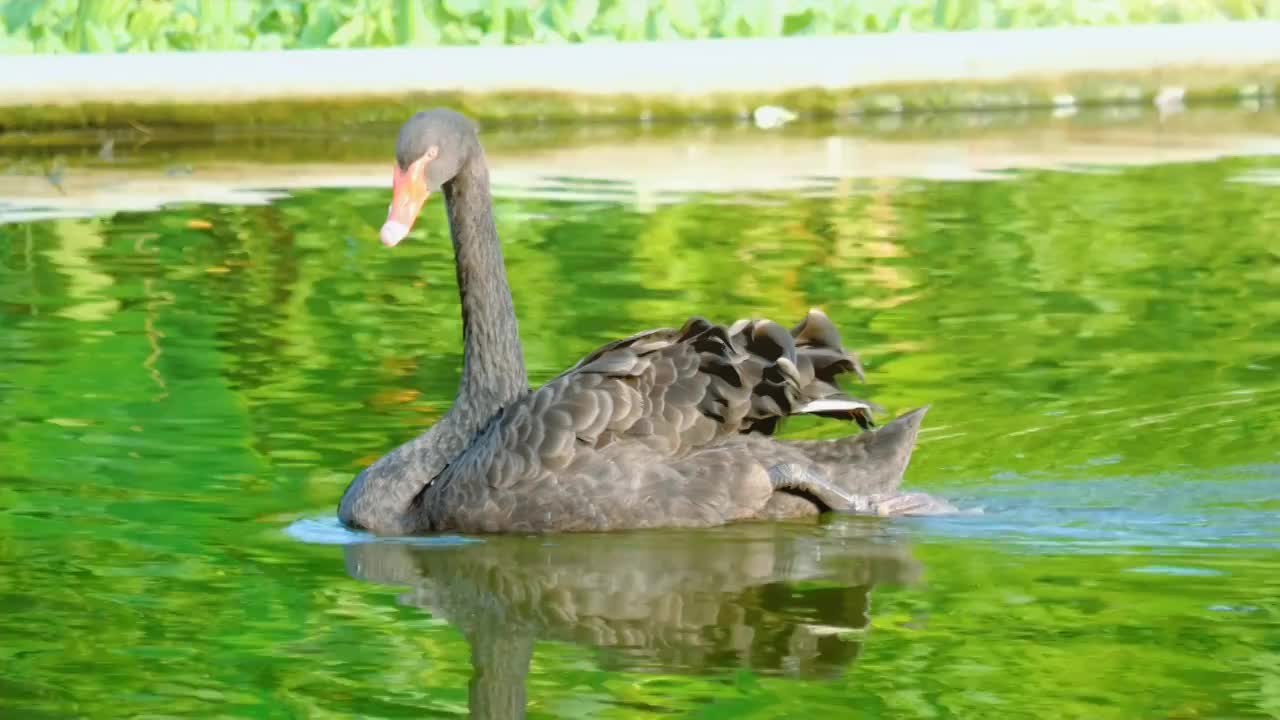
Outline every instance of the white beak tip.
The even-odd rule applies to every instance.
[[[392,247],[398,244],[409,232],[409,227],[399,222],[392,220],[388,220],[382,227],[380,231],[380,238],[382,243],[388,247]]]

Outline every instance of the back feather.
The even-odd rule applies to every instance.
[[[578,439],[599,447],[621,438],[644,440],[645,436],[662,435],[671,439],[654,448],[669,451],[690,450],[730,433],[772,435],[783,418],[801,413],[854,421],[864,430],[872,427],[873,404],[846,394],[839,387],[837,377],[848,372],[864,378],[859,358],[843,349],[837,329],[822,311],[814,309],[790,331],[767,319],[743,319],[727,327],[694,316],[678,330],[668,328],[649,330],[610,343],[592,352],[544,388],[565,384],[561,392],[574,395],[573,386],[590,387],[620,400],[638,392],[642,407],[633,422],[623,427],[612,421],[608,432],[580,434]],[[701,418],[686,416],[695,411]]]

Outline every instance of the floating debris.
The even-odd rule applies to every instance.
[[[1078,112],[1077,102],[1075,96],[1066,93],[1055,95],[1052,99],[1053,107],[1052,116],[1055,118],[1065,118],[1073,116]]]
[[[1186,108],[1183,103],[1185,95],[1185,88],[1176,86],[1169,86],[1161,89],[1159,93],[1154,97],[1153,102],[1155,106],[1162,114],[1180,112]]]
[[[781,106],[766,105],[755,108],[753,118],[756,126],[762,129],[772,129],[780,127],[797,118],[797,114]]]

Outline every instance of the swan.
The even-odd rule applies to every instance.
[[[488,169],[474,122],[456,111],[440,107],[416,113],[403,124],[396,140],[392,199],[379,239],[390,248],[407,237],[431,192],[443,194],[454,252],[463,326],[463,367],[455,402],[437,423],[369,465],[350,482],[339,503],[338,514],[343,524],[384,536],[436,533],[542,533],[715,526],[736,521],[790,518],[828,511],[888,515],[949,512],[952,506],[930,495],[898,491],[927,405],[907,413],[882,427],[873,429],[871,404],[844,393],[837,384],[838,375],[864,376],[857,357],[843,349],[837,329],[825,314],[815,308],[789,330],[769,319],[744,319],[725,326],[694,316],[680,327],[646,330],[601,346],[537,389],[529,388],[515,312],[493,214]],[[784,440],[773,436],[781,418],[807,413],[857,423],[861,432],[833,440]]]

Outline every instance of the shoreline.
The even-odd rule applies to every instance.
[[[424,105],[450,104],[489,126],[567,123],[755,119],[760,107],[777,106],[806,119],[979,110],[1273,101],[1280,92],[1280,21],[1248,21],[1192,24],[1053,28],[1024,30],[902,33],[875,35],[529,46],[287,51],[0,56],[0,129],[8,133],[87,128],[336,128],[397,121]]]
[[[801,125],[771,132],[754,128],[687,128],[667,134],[622,136],[588,131],[544,143],[523,142],[523,133],[499,133],[484,137],[496,196],[627,203],[641,210],[675,202],[696,193],[764,193],[784,191],[822,196],[855,191],[860,182],[925,180],[998,181],[1020,171],[1046,170],[1088,172],[1175,162],[1204,162],[1232,156],[1280,156],[1280,113],[1190,110],[1173,116],[1152,112],[1126,122],[1105,124],[1106,115],[1062,117],[1021,128],[989,129],[980,125],[947,133],[863,132]],[[108,160],[97,146],[82,146],[80,154],[58,155],[61,164],[53,168],[45,155],[0,153],[0,224],[58,217],[85,217],[121,211],[149,211],[179,203],[265,204],[289,192],[320,188],[389,188],[390,136],[376,135],[339,157],[323,154],[332,138],[317,137],[287,142],[146,145],[136,150],[118,142]],[[262,146],[277,154],[263,159]]]

